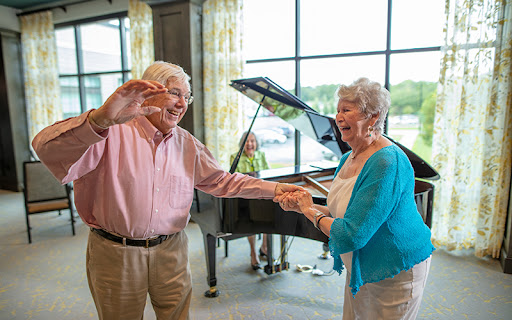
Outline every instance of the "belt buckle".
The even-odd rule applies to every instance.
[[[149,239],[145,239],[145,248],[149,248],[149,245],[150,239],[148,238]]]

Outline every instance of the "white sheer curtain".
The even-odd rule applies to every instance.
[[[499,257],[505,226],[511,174],[512,152],[512,107],[511,76],[512,30],[510,1],[494,1],[446,0],[446,11],[445,40],[434,127],[433,164],[442,177],[437,185],[434,199],[433,240],[436,247],[444,246],[449,250],[475,247],[475,254],[480,257],[488,255]]]
[[[242,54],[242,33],[243,29],[242,20],[242,0],[208,0],[203,3],[203,56],[204,108],[206,145],[225,169],[229,168],[230,154],[236,150],[240,136],[243,132],[244,112],[242,105],[242,95],[229,86],[231,80],[241,78],[244,62]]]
[[[57,121],[62,119],[63,115],[61,105],[59,75],[57,60],[57,56],[56,43],[53,20],[53,16],[51,11],[44,12],[25,15],[20,17],[21,29],[21,41],[24,71],[25,91],[25,95],[29,136],[30,142],[38,132],[49,125]]]
[[[147,67],[154,62],[154,47],[153,28],[152,11],[148,4],[144,3],[139,0],[130,0],[129,4],[128,15],[130,22],[130,27],[131,65],[132,63],[131,71],[133,79],[140,79],[140,78]]]

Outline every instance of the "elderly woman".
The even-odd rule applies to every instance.
[[[345,265],[347,270],[343,310],[343,319],[415,319],[419,309],[430,266],[431,255],[434,249],[430,239],[431,234],[417,210],[414,198],[414,172],[407,157],[400,148],[382,135],[383,126],[390,104],[390,93],[379,84],[362,77],[349,86],[341,85],[337,92],[339,99],[337,109],[336,122],[342,134],[342,140],[348,143],[353,149],[342,157],[327,199],[327,207],[313,204],[311,195],[303,191],[282,195],[279,200],[283,209],[301,212],[329,237],[330,252],[334,258],[334,269],[341,273]]]
[[[249,134],[242,154],[237,165],[236,172],[245,173],[258,171],[268,169],[270,168],[264,152],[259,150],[259,145],[255,134],[251,132],[244,132],[239,142],[239,147],[242,147],[245,137]],[[255,235],[247,236],[250,246],[251,266],[253,270],[257,270],[261,268],[258,254],[256,250],[256,240]],[[266,258],[267,246],[267,236],[263,234],[263,239],[262,244],[259,250],[259,255]],[[229,162],[232,164],[237,154],[232,154]]]

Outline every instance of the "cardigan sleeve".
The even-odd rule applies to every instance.
[[[366,163],[357,180],[343,219],[336,218],[331,226],[329,243],[331,252],[335,257],[341,254],[357,250],[365,246],[370,239],[384,223],[395,207],[402,189],[400,181],[400,176],[397,155],[396,153],[382,152],[376,152]]]
[[[257,169],[258,171],[261,170],[265,170],[270,168],[268,162],[267,163],[265,152],[261,151],[256,151],[259,152],[261,155],[261,160],[262,164],[261,168]]]

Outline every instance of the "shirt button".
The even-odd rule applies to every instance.
[[[154,229],[151,229],[151,233],[154,233]]]
[[[157,168],[157,171],[160,171],[160,168]]]
[[[156,191],[159,192],[159,188],[157,188]]]
[[[155,211],[157,214],[159,210],[157,209],[155,209]]]

